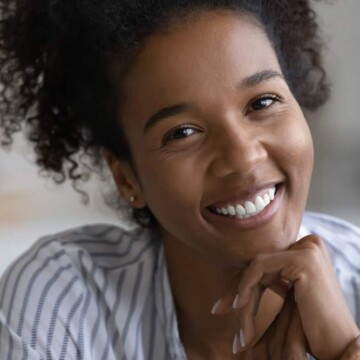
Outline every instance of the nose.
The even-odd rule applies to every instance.
[[[212,165],[212,171],[215,176],[220,177],[225,177],[234,174],[241,175],[248,174],[267,159],[268,153],[264,141],[261,136],[259,129],[250,125],[249,127],[245,126],[224,130],[216,134],[216,144]]]

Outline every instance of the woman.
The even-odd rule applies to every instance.
[[[307,352],[317,359],[347,359],[359,357],[359,327],[355,320],[357,308],[348,304],[359,295],[350,292],[360,285],[355,276],[360,268],[347,254],[359,255],[359,230],[347,223],[324,216],[304,213],[313,164],[312,140],[302,109],[316,109],[326,101],[327,92],[314,13],[306,0],[286,1],[68,1],[2,1],[1,56],[3,90],[1,122],[6,141],[25,123],[29,139],[34,144],[39,166],[61,176],[55,180],[73,179],[75,187],[85,173],[79,168],[86,154],[96,166],[104,156],[119,191],[132,209],[140,228],[128,231],[106,225],[96,225],[69,230],[40,240],[7,271],[1,283],[0,356],[5,359],[304,359]]]

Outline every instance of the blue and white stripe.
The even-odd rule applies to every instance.
[[[187,359],[179,337],[177,320],[167,272],[163,248],[157,234],[141,229],[127,231],[111,225],[93,225],[70,230],[41,239],[9,268],[0,282],[0,360],[73,360],[156,360]],[[304,216],[301,234],[316,233],[323,239],[327,247],[351,312],[360,327],[360,230],[349,223],[324,215],[308,213]]]

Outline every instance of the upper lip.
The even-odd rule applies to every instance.
[[[263,184],[254,186],[250,188],[246,189],[240,189],[231,191],[231,195],[228,195],[220,198],[209,205],[208,208],[214,208],[212,207],[220,208],[232,204],[244,203],[244,202],[253,200],[256,194],[257,194],[264,190],[269,189],[281,183],[281,181],[273,181]]]

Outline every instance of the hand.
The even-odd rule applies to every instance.
[[[348,347],[345,352],[341,357],[340,360],[360,360],[360,335],[359,337],[353,340]]]
[[[307,359],[306,342],[297,308],[293,298],[293,293],[291,292],[287,296],[280,312],[276,317],[276,318],[267,329],[264,335],[258,340],[256,340],[256,335],[252,344],[249,344],[248,349],[243,353],[244,359],[249,360],[258,359],[281,360],[285,359],[302,360]]]
[[[240,348],[239,337],[234,342],[233,353],[242,351],[242,359],[249,360],[258,359],[265,360],[263,359],[279,360],[287,359],[302,360],[307,358],[306,352],[307,346],[296,304],[294,300],[293,289],[289,290],[288,284],[285,283],[276,287],[278,295],[274,294],[270,289],[265,290],[262,296],[260,305],[255,318],[255,329],[253,338],[244,348]],[[215,314],[224,314],[234,310],[233,307],[234,294],[230,293],[217,304]]]
[[[254,336],[254,319],[257,312],[264,289],[269,287],[278,292],[279,286],[284,279],[290,281],[294,287],[294,292],[301,321],[311,354],[318,359],[339,359],[349,343],[358,335],[359,331],[349,311],[338,282],[325,246],[319,237],[310,235],[293,244],[288,250],[275,253],[257,255],[244,272],[238,288],[238,297],[234,305],[239,309],[240,325],[243,330],[245,341],[249,344]]]

